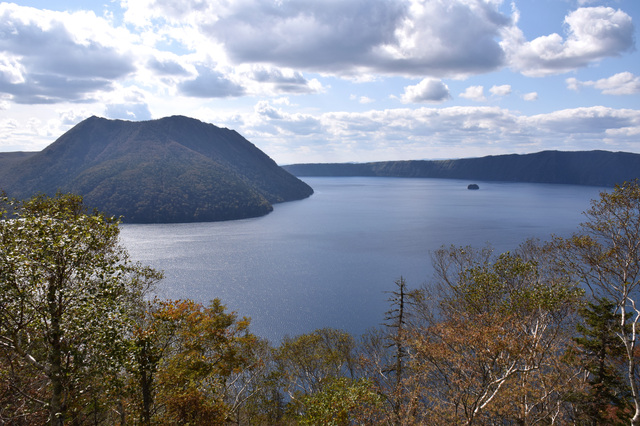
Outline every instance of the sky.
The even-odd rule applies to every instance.
[[[640,55],[637,44],[640,25],[640,0],[88,0],[26,0],[15,3],[0,2],[0,151],[40,151],[79,122],[91,116],[140,121],[181,114],[237,131],[280,164],[462,158],[553,150],[573,151],[598,149],[640,153]]]

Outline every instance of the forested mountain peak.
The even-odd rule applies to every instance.
[[[93,116],[76,125],[41,152],[24,155],[8,155],[0,164],[0,187],[12,196],[23,198],[42,192],[50,195],[58,191],[77,193],[84,196],[87,203],[110,214],[122,216],[125,222],[182,222],[224,220],[263,215],[272,210],[272,203],[305,198],[313,192],[310,187],[281,168],[268,156],[235,131],[182,116],[173,116],[155,120],[138,122],[107,119]]]

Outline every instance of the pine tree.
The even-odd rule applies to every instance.
[[[615,312],[616,304],[605,298],[596,298],[595,303],[591,302],[579,311],[585,324],[578,324],[577,329],[581,336],[574,339],[582,351],[581,362],[589,374],[589,389],[584,393],[576,396],[577,404],[580,409],[581,420],[593,425],[608,424],[622,420],[621,414],[628,406],[628,391],[625,387],[623,378],[620,372],[620,365],[624,364],[625,349],[620,339],[616,334],[619,319]]]

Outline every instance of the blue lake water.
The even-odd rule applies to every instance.
[[[455,180],[351,177],[347,178],[303,178],[316,192],[308,199],[276,205],[272,213],[261,218],[224,222],[186,224],[122,225],[121,239],[133,259],[164,271],[166,278],[157,287],[158,296],[175,299],[188,298],[204,303],[219,297],[229,309],[252,318],[251,331],[276,343],[285,335],[296,335],[324,327],[340,328],[357,335],[380,324],[388,307],[386,291],[394,290],[393,282],[402,275],[411,287],[419,287],[431,279],[430,252],[444,245],[471,245],[479,247],[489,243],[499,252],[511,250],[528,238],[548,239],[551,234],[568,235],[575,231],[590,203],[604,188],[561,185],[479,182],[480,190],[468,190],[466,181]]]

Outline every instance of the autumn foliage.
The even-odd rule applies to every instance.
[[[411,288],[401,277],[389,293],[389,308],[381,326],[357,337],[336,329],[321,329],[299,336],[285,337],[276,346],[250,333],[250,320],[229,311],[217,298],[206,305],[189,300],[153,300],[149,292],[160,273],[131,262],[117,242],[118,221],[86,210],[76,196],[39,197],[20,203],[5,198],[0,231],[0,424],[139,424],[143,425],[296,424],[349,425],[353,424],[436,425],[639,424],[640,411],[637,327],[640,316],[638,297],[640,273],[640,188],[635,181],[618,187],[595,202],[579,232],[569,238],[554,238],[549,242],[527,241],[511,252],[496,255],[490,248],[444,247],[431,254],[435,277],[421,288]]]

